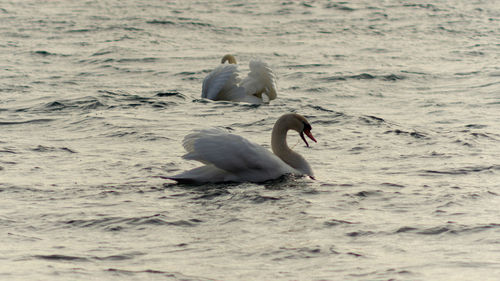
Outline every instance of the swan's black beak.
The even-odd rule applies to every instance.
[[[305,143],[307,147],[309,147],[308,143],[305,138],[304,135],[304,133],[312,140],[315,142],[317,142],[313,136],[309,129],[304,129],[300,134],[300,135],[302,139]]]

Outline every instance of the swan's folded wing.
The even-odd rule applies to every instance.
[[[258,59],[254,59],[249,62],[250,72],[248,75],[240,84],[240,86],[245,88],[248,94],[252,94],[252,95],[264,93],[268,96],[269,100],[274,100],[277,96],[276,76],[273,71],[268,64]]]
[[[184,149],[189,153],[185,154],[187,155],[191,153],[194,154],[195,152],[195,144],[199,139],[215,137],[220,136],[228,135],[228,132],[219,128],[209,128],[207,129],[197,130],[185,136],[183,140],[183,145]],[[203,162],[202,160],[194,159],[192,159],[198,161]]]
[[[226,172],[212,165],[205,165],[191,170],[185,171],[181,173],[174,176],[166,177],[166,178],[174,180],[181,183],[195,183],[212,182],[216,183],[217,182],[222,182],[225,180]]]
[[[207,129],[190,134],[185,137],[183,144],[188,153],[183,156],[185,159],[198,161],[208,165],[213,165],[218,168],[233,174],[244,173],[251,171],[264,171],[262,172],[274,171],[287,172],[287,165],[280,159],[268,150],[259,145],[249,141],[242,137],[227,133],[219,129]]]
[[[215,69],[204,79],[202,87],[202,98],[207,98],[213,100],[217,100],[224,99],[224,97],[220,95],[236,86],[239,81],[238,75],[238,71],[237,66],[233,64],[227,65],[220,65]]]

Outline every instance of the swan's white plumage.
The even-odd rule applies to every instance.
[[[184,138],[183,145],[187,152],[183,157],[185,160],[195,160],[207,165],[202,167],[188,171],[171,178],[174,179],[188,179],[198,182],[212,182],[233,181],[237,182],[248,181],[254,181],[259,182],[276,178],[284,174],[298,172],[268,150],[263,147],[237,135],[230,134],[220,129],[212,128],[196,131],[188,135]]]
[[[310,132],[311,127],[305,118],[297,114],[285,114],[278,120],[273,128],[272,141],[273,153],[267,149],[244,138],[227,132],[221,129],[213,128],[195,131],[184,137],[183,145],[187,153],[183,157],[184,159],[198,161],[206,165],[167,178],[182,182],[195,182],[199,183],[208,182],[260,182],[277,178],[285,174],[308,175],[313,176],[312,169],[302,156],[291,150],[286,144],[286,132],[291,129],[301,134],[305,133],[315,141]]]
[[[265,94],[271,101],[277,97],[276,86],[276,78],[274,73],[267,63],[257,59],[258,60],[251,60],[249,64],[250,71],[247,77],[241,81],[240,86],[241,87],[245,88],[247,94],[255,95],[260,96],[258,95]]]
[[[247,76],[242,80],[239,76],[240,72],[236,64],[221,65],[216,68],[204,79],[202,87],[202,98],[207,98],[213,100],[224,100],[240,102],[245,102],[258,104],[272,100],[277,97],[276,84],[276,76],[268,64],[259,59],[252,59],[249,64],[250,71]],[[231,56],[233,62],[235,62],[234,57]]]
[[[202,87],[202,98],[207,98],[212,100],[225,99],[223,100],[230,98],[229,93],[235,89],[240,80],[238,74],[237,65],[231,64],[227,65],[220,65],[215,69],[204,79]]]

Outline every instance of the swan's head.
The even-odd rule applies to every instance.
[[[317,142],[310,131],[312,129],[310,124],[308,123],[304,123],[304,127],[301,133],[300,131],[299,133],[302,139],[305,143],[307,147],[309,147],[308,143],[305,138],[304,135],[304,134],[308,136],[309,138],[315,142]]]
[[[309,147],[308,143],[304,135],[304,134],[309,138],[315,142],[317,142],[313,136],[311,132],[312,128],[310,124],[304,116],[294,113],[289,113],[291,114],[286,114],[281,117],[280,119],[285,122],[285,126],[289,129],[297,131],[302,139],[305,143],[307,147]]]
[[[230,54],[226,54],[223,58],[222,57],[221,64],[224,64],[227,60],[229,64],[235,64],[237,63],[235,58],[234,56]]]
[[[302,116],[297,114],[300,121],[301,119],[302,123],[302,130],[300,131],[298,130],[300,136],[305,143],[307,147],[309,147],[308,143],[305,138],[304,135],[304,134],[309,138],[315,142],[317,142],[313,136],[311,132],[312,127],[311,126],[307,120]]]

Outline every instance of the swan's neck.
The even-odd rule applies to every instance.
[[[285,126],[279,122],[277,122],[274,127],[272,133],[271,145],[273,153],[290,166],[295,169],[305,174],[312,175],[312,171],[309,165],[305,159],[299,154],[295,152],[288,147],[286,139],[287,133],[289,129]]]
[[[235,64],[237,63],[235,57],[232,55],[228,54],[226,55],[222,58],[221,63],[224,64],[227,60],[229,64]]]

